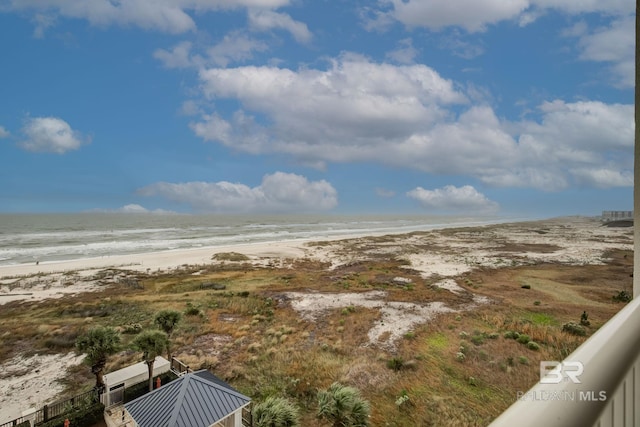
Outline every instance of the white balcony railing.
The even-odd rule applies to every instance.
[[[535,426],[552,427],[583,427],[587,426],[602,427],[640,427],[640,296],[630,302],[577,349],[564,360],[568,363],[566,371],[558,370],[547,376],[544,382],[549,382],[563,374],[563,378],[557,383],[551,384],[540,382],[528,391],[521,393],[517,401],[492,423],[491,427]]]

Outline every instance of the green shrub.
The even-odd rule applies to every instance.
[[[251,258],[243,254],[235,252],[226,252],[224,253],[217,253],[212,256],[212,260],[223,261],[231,261],[235,262],[242,261],[247,261]]]
[[[483,335],[473,335],[470,340],[474,345],[478,346],[484,343],[484,339],[485,339]]]
[[[399,357],[393,357],[387,361],[387,367],[397,372],[403,369],[405,363],[403,359]]]
[[[533,341],[529,341],[527,344],[527,348],[534,351],[538,351],[540,348],[539,344]]]
[[[567,322],[569,323],[565,323],[562,327],[562,331],[573,335],[580,336],[586,336],[586,330],[584,327],[573,322]]]
[[[528,284],[524,284],[520,287],[523,289],[531,289],[531,286]]]
[[[337,383],[334,383],[326,390],[318,392],[318,410],[317,414],[318,418],[325,419],[334,426],[353,427],[365,427],[369,425],[369,419],[371,410],[369,402],[361,397],[360,393],[357,389]]]
[[[408,340],[411,340],[415,338],[415,333],[411,331],[404,333],[404,338]]]
[[[201,314],[201,310],[197,307],[192,304],[191,302],[187,302],[187,307],[185,310],[185,315],[190,316],[197,316]]]
[[[618,294],[613,296],[612,299],[617,302],[627,302],[631,301],[632,297],[629,293],[624,290],[623,290],[618,293]]]
[[[518,337],[515,335],[519,335],[517,332],[513,331],[509,331],[505,332],[504,335],[503,335],[505,339],[515,339]]]
[[[276,397],[269,397],[254,407],[252,412],[253,418],[253,425],[256,427],[295,427],[299,426],[299,412],[297,407],[286,398]]]
[[[520,364],[525,365],[529,365],[529,359],[527,357],[523,356],[519,356],[518,361]]]
[[[520,334],[516,340],[520,343],[522,344],[526,344],[531,340],[529,336],[526,334]]]

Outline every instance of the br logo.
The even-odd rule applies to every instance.
[[[581,383],[579,376],[584,372],[584,367],[581,362],[565,361],[566,362],[550,361],[540,361],[540,383],[545,384],[558,384],[564,381],[570,381],[576,384]]]

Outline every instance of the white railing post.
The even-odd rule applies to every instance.
[[[640,8],[640,0],[636,0],[636,38],[635,61],[636,66],[635,75],[635,133],[634,156],[634,238],[634,247],[639,249],[634,251],[634,269],[638,266],[638,275],[634,271],[633,286],[633,294],[634,298],[640,295],[640,109],[639,105],[640,99],[640,16],[638,12]]]

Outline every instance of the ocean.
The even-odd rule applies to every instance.
[[[205,215],[159,214],[82,213],[78,214],[0,214],[0,265],[28,264],[117,255],[262,242],[308,239],[339,238],[339,236],[399,233],[460,226],[467,226],[514,221],[518,219],[460,216],[334,215]]]

